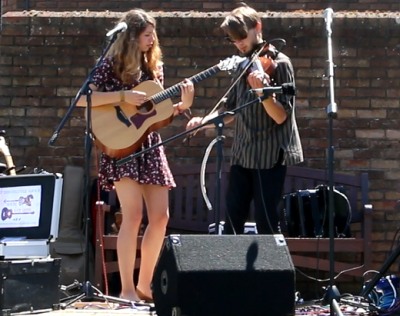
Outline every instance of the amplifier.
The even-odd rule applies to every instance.
[[[1,275],[0,284],[0,315],[9,315],[12,313],[29,312],[55,309],[59,309],[60,298],[59,283],[61,263],[61,259],[45,258],[47,259],[16,260],[0,261],[0,271]]]
[[[153,278],[153,294],[156,312],[158,316],[184,315],[197,316],[263,316],[267,315],[282,316],[294,315],[295,295],[295,270],[285,240],[282,235],[171,235],[166,238]]]

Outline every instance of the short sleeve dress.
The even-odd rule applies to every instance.
[[[172,188],[176,186],[174,179],[168,164],[163,146],[159,146],[150,151],[138,156],[119,166],[116,163],[116,159],[102,153],[100,159],[98,178],[99,183],[102,189],[109,192],[113,187],[113,183],[120,180],[121,178],[128,177],[136,181],[141,184],[149,184],[165,186]],[[140,83],[147,80],[151,80],[150,74],[143,72],[141,78],[130,85],[124,84],[116,75],[113,69],[113,59],[107,56],[95,71],[93,75],[92,82],[99,90],[105,92],[110,91],[129,90],[136,86]],[[147,137],[138,151],[148,148],[156,144],[161,142],[160,134],[156,132],[151,132]]]

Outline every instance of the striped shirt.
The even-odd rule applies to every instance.
[[[270,117],[265,110],[263,104],[259,102],[251,104],[236,112],[235,117],[235,129],[232,150],[231,164],[240,166],[251,169],[270,169],[277,163],[281,149],[283,152],[283,164],[287,165],[291,165],[299,163],[303,161],[303,153],[295,116],[295,97],[278,93],[277,99],[283,106],[287,113],[287,119],[283,123],[279,125]],[[251,88],[247,82],[245,74],[236,84],[228,95],[226,107],[229,111],[248,103],[258,97],[254,94],[248,92]],[[294,72],[290,59],[282,53],[278,53],[276,60],[277,66],[270,85],[280,86],[284,83],[294,83]],[[242,72],[241,66],[233,75],[236,76]]]

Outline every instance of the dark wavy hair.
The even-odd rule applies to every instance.
[[[250,30],[256,27],[257,23],[261,23],[261,19],[257,11],[250,7],[246,4],[242,2],[239,7],[233,10],[226,16],[224,20],[220,26],[225,33],[228,38],[232,40],[240,40],[246,38]]]

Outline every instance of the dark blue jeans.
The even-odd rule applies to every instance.
[[[257,227],[258,234],[268,234],[279,233],[279,220],[278,205],[281,199],[287,167],[279,164],[270,169],[247,169],[237,165],[231,166],[229,177],[228,191],[226,197],[227,212],[225,221],[224,234],[243,234],[244,230],[244,223],[249,219],[251,202],[254,201],[254,217]]]

